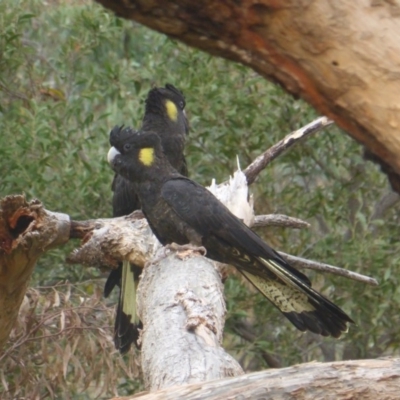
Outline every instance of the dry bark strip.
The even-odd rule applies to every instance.
[[[400,383],[400,359],[387,358],[372,360],[357,360],[327,363],[313,362],[280,369],[274,369],[243,375],[238,377],[165,389],[152,393],[140,393],[134,396],[118,397],[118,400],[173,400],[177,399],[194,400],[218,400],[222,399],[259,400],[377,400],[398,400]]]
[[[166,1],[162,0],[96,0],[124,18],[133,20],[211,54],[227,58],[249,66],[266,78],[278,83],[293,95],[304,99],[369,149],[369,158],[379,162],[391,181],[393,187],[400,193],[400,111],[399,95],[400,89],[400,5],[398,1],[373,0],[360,0],[356,1],[340,0],[279,1],[271,0],[204,0],[199,2],[187,0]]]

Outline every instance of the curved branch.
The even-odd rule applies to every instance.
[[[243,171],[246,176],[249,185],[253,183],[261,171],[272,161],[282,154],[292,146],[300,142],[310,135],[314,134],[327,127],[333,124],[334,122],[325,117],[321,117],[297,130],[290,133],[286,137],[275,144],[258,157]]]
[[[248,65],[264,77],[279,84],[296,97],[301,97],[315,107],[321,115],[325,115],[369,149],[369,157],[379,162],[396,190],[400,192],[400,136],[398,132],[400,117],[398,110],[398,94],[400,90],[400,31],[397,26],[400,7],[395,1],[379,1],[361,0],[355,3],[344,0],[312,0],[305,2],[294,0],[279,2],[272,0],[245,1],[205,0],[198,2],[183,0],[168,2],[161,0],[96,0],[126,19],[131,19],[206,52]]]

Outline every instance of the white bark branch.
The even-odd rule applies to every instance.
[[[124,400],[136,399],[145,400],[167,400],[178,399],[193,400],[246,399],[289,400],[313,400],[317,399],[332,400],[346,400],[351,399],[374,400],[382,399],[389,400],[398,400],[400,383],[400,359],[386,358],[373,360],[359,360],[327,363],[313,362],[280,369],[272,369],[232,378],[171,388],[148,394],[140,393],[134,396],[124,397]]]
[[[153,258],[155,254],[162,246],[152,232],[145,218],[138,219],[136,211],[130,215],[116,218],[102,219],[79,222],[72,220],[71,233],[72,237],[77,238],[83,238],[83,244],[78,248],[74,249],[72,253],[67,257],[67,262],[73,264],[81,264],[93,267],[117,267],[119,263],[125,259],[138,266],[142,267]]]
[[[254,223],[251,227],[273,226],[278,227],[289,227],[295,229],[309,228],[311,226],[309,223],[298,218],[288,216],[281,214],[268,214],[266,215],[257,215],[255,218]]]
[[[221,280],[213,262],[190,251],[190,256],[186,255],[184,260],[180,259],[179,253],[173,253],[167,257],[150,264],[144,268],[138,291],[138,310],[144,326],[141,337],[142,346],[141,357],[145,387],[152,391],[171,386],[205,381],[243,374],[241,367],[221,346],[226,311]]]
[[[357,281],[373,286],[378,286],[379,284],[377,280],[373,278],[364,275],[348,270],[327,264],[314,261],[295,256],[282,252],[277,252],[289,263],[295,267],[301,269],[309,269],[321,272],[328,273],[341,276],[353,280]]]

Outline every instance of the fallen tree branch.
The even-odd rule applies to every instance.
[[[221,345],[225,311],[221,281],[212,262],[206,258],[197,256],[184,261],[180,260],[174,255],[149,263],[159,251],[165,252],[140,212],[125,217],[84,221],[71,221],[67,215],[48,212],[38,200],[27,204],[23,196],[11,196],[4,199],[1,204],[3,218],[0,222],[0,264],[4,265],[2,258],[12,255],[18,257],[12,261],[19,264],[15,270],[26,270],[24,277],[18,284],[18,297],[13,292],[13,305],[8,304],[9,319],[6,329],[0,326],[0,345],[4,344],[16,316],[36,261],[47,249],[65,243],[71,238],[83,238],[82,246],[71,253],[66,261],[103,268],[108,266],[114,269],[123,258],[138,266],[145,267],[138,291],[138,310],[144,325],[142,336],[142,365],[147,389],[155,390],[169,386],[239,375],[243,372],[237,362],[225,353]],[[248,197],[246,176],[239,171],[222,190],[213,185],[226,199],[228,206],[245,214],[248,223],[254,223],[254,214],[251,203],[247,204]],[[257,222],[281,224],[307,226],[306,222],[279,216],[264,217]],[[272,154],[272,158],[303,137],[300,133],[289,135]],[[0,297],[0,310],[6,301]],[[261,171],[263,162],[253,171]],[[178,270],[182,270],[182,279],[178,279]],[[8,278],[8,283],[12,288],[12,279]],[[24,253],[28,249],[30,256]]]
[[[388,400],[395,400],[399,398],[398,389],[400,385],[400,358],[385,358],[373,360],[356,360],[327,363],[313,362],[280,369],[273,369],[220,380],[169,388],[151,393],[140,393],[133,396],[119,397],[118,400],[171,400],[175,399],[198,400],[210,400],[239,398],[244,400],[248,399],[299,400],[313,400],[317,399],[338,400],[358,399],[369,400],[383,399]]]

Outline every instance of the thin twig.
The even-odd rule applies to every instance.
[[[373,286],[378,286],[379,284],[377,280],[373,278],[351,271],[327,264],[309,260],[291,255],[281,252],[278,253],[293,266],[298,268],[309,269],[328,273],[341,276]]]
[[[309,228],[311,224],[298,218],[291,217],[281,214],[269,214],[267,215],[259,215],[255,217],[253,227],[271,226],[282,227],[289,227],[295,229]]]
[[[281,140],[255,159],[244,171],[249,185],[253,183],[261,171],[272,161],[279,156],[294,144],[298,143],[306,137],[319,131],[328,126],[332,125],[334,122],[326,117],[320,117],[303,127],[291,133]]]

